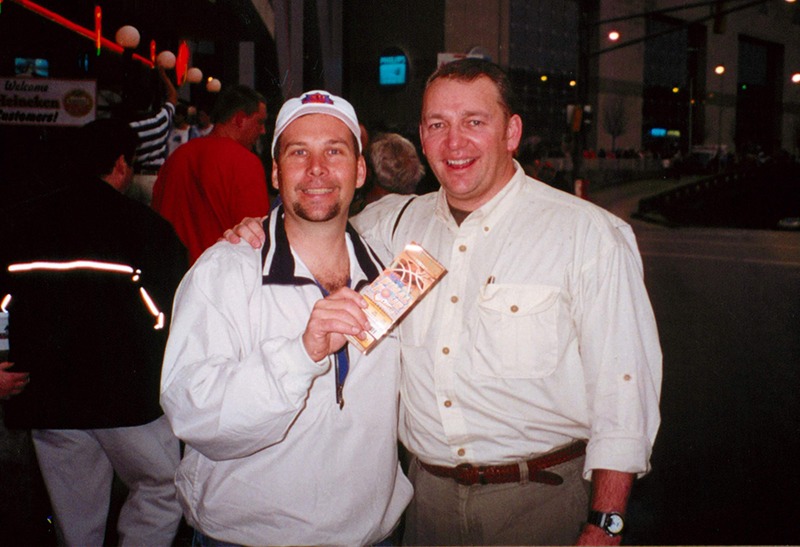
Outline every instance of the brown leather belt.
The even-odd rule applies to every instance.
[[[563,478],[557,474],[544,469],[567,462],[584,455],[587,442],[582,440],[555,451],[519,464],[484,466],[474,466],[468,462],[455,467],[446,467],[419,462],[424,469],[435,476],[454,479],[457,483],[467,486],[477,484],[493,484],[517,482],[521,480],[520,465],[526,465],[528,469],[528,481],[554,485],[559,485],[563,483]]]

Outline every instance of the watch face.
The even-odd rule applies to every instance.
[[[609,533],[614,534],[618,534],[622,532],[624,524],[621,516],[617,514],[612,513],[607,515],[605,527]]]

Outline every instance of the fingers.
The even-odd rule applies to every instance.
[[[29,381],[29,373],[7,373],[10,377],[13,384],[22,386],[26,385]]]
[[[17,381],[12,383],[10,387],[10,394],[14,395],[20,393],[25,387],[29,383],[27,378],[23,381]]]
[[[263,227],[263,221],[265,217],[261,219],[248,217],[244,219],[240,225],[242,228],[242,232],[238,234],[245,239],[253,248],[260,248],[266,239]]]
[[[302,338],[307,352],[312,359],[318,361],[342,347],[346,341],[344,335],[360,336],[371,327],[363,310],[365,304],[363,298],[357,293],[349,289],[341,289],[316,303]]]
[[[6,398],[12,395],[19,394],[29,382],[29,373],[19,373],[5,372],[9,368],[14,364],[7,362],[2,362],[0,365],[0,398]]]
[[[241,239],[236,234],[233,229],[228,229],[223,233],[223,237],[218,240],[221,241],[227,241],[233,244],[238,244]]]
[[[346,320],[354,320],[356,325],[359,329],[359,333],[363,330],[369,330],[371,326],[367,317],[363,310],[367,307],[367,302],[361,294],[347,287],[343,287],[333,293],[318,303],[320,307],[340,311],[345,311],[350,315]]]
[[[223,235],[224,239],[233,244],[238,244],[241,239],[245,239],[253,248],[257,249],[262,246],[266,238],[263,228],[262,223],[265,217],[259,218],[247,217],[232,229],[226,230]]]
[[[364,297],[359,293],[348,287],[342,287],[329,295],[328,298],[334,300],[339,299],[343,299],[353,303],[360,309],[364,309],[368,307],[368,305]]]

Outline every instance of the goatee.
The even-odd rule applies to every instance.
[[[326,211],[317,211],[315,215],[308,211],[299,203],[295,202],[293,205],[293,211],[298,217],[311,222],[325,222],[334,219],[340,214],[341,208],[339,202],[332,206]]]

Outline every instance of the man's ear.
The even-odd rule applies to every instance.
[[[233,117],[233,121],[234,121],[237,127],[241,127],[247,116],[247,114],[242,110],[240,110],[235,113]]]
[[[366,165],[366,161],[364,156],[360,154],[357,161],[357,169],[356,188],[360,188],[364,185],[366,177],[367,170]]]
[[[128,164],[126,159],[124,155],[120,155],[115,162],[114,166],[112,170],[112,174],[125,175],[128,168]]]
[[[507,122],[506,135],[507,141],[507,149],[512,152],[518,149],[522,134],[522,121],[520,116],[514,113]]]
[[[280,190],[279,185],[279,170],[277,162],[273,159],[272,166],[272,174],[271,172],[272,185],[276,190]]]
[[[124,155],[120,155],[115,161],[111,170],[107,175],[100,177],[103,180],[119,191],[125,191],[126,187],[130,182],[130,178],[127,176],[130,170],[130,169]]]

